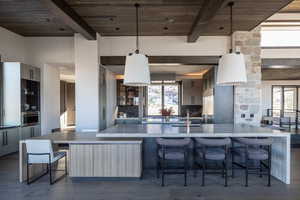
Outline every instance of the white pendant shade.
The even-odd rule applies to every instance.
[[[222,85],[238,85],[247,82],[247,75],[245,61],[243,54],[229,53],[230,54],[223,55],[219,62],[217,77],[217,84]]]
[[[125,70],[124,77],[124,85],[133,86],[145,86],[150,85],[150,73],[149,68],[148,59],[145,55],[141,54],[133,53],[132,55],[126,56]]]

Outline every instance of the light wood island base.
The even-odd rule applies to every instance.
[[[128,144],[70,144],[70,177],[105,177],[120,178],[124,177],[131,178],[137,178],[141,177],[142,171],[142,149],[141,142],[136,143]]]
[[[70,140],[54,140],[54,149],[59,150],[58,144],[68,144],[70,149],[64,149],[67,153],[69,177],[74,178],[140,178],[142,174],[142,139],[102,139],[96,138],[93,140],[82,140],[78,141]],[[27,177],[26,162],[26,146],[25,141],[20,141],[19,162],[19,181],[22,182],[26,181]],[[30,172],[31,178],[43,173],[46,169],[46,165],[41,165],[37,164],[30,167]]]

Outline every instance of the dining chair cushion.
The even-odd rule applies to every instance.
[[[165,152],[165,159],[168,160],[183,160],[184,158],[184,151],[179,149],[166,149]],[[158,151],[158,155],[162,160],[163,156],[163,149],[159,149]]]
[[[204,158],[204,153],[205,155],[205,159],[212,160],[224,160],[225,158],[225,150],[221,148],[206,148],[205,152],[205,154],[203,150],[199,148],[199,149],[196,150],[196,154],[201,158]]]
[[[249,147],[248,150],[248,158],[252,160],[267,160],[268,158],[268,151],[264,149],[260,148]],[[237,155],[244,158],[246,149],[243,147],[235,147],[232,152]]]

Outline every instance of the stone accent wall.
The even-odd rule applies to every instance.
[[[245,31],[238,31],[233,34],[233,46],[235,51],[243,53],[245,57],[247,72],[248,83],[234,87],[234,123],[240,124],[241,123],[256,125],[259,125],[262,116],[261,107],[261,54],[260,39],[261,41],[260,27],[258,27],[253,30],[249,32]]]

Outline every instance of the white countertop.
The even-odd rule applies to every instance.
[[[290,133],[272,129],[247,125],[223,124],[204,124],[197,127],[190,127],[190,131],[191,132],[187,133],[187,127],[175,127],[171,125],[165,124],[118,124],[118,125],[111,127],[100,132],[96,134],[97,137],[102,138],[135,138],[158,137],[286,137],[290,136]]]

